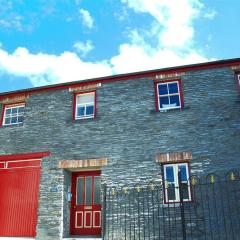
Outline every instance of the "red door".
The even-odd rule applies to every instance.
[[[0,161],[0,230],[0,237],[32,237],[36,236],[37,215],[38,203],[39,186],[40,178],[40,172],[41,160],[21,160],[17,161]]]
[[[70,228],[70,235],[84,235],[101,236],[101,210],[100,191],[101,181],[100,177],[101,171],[87,171],[85,172],[80,172],[72,173],[72,198],[71,205]]]

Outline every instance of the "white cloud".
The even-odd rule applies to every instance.
[[[94,20],[88,11],[82,8],[79,10],[81,21],[82,19],[82,24],[87,27],[87,28],[92,29],[94,25]]]
[[[149,29],[144,31],[136,29],[132,29],[129,34],[130,41],[122,44],[119,49],[119,54],[111,58],[110,61],[113,67],[115,73],[123,72],[138,71],[157,68],[204,62],[214,60],[213,58],[209,59],[203,55],[201,49],[194,46],[194,35],[195,31],[193,23],[196,19],[201,17],[201,14],[204,9],[204,5],[198,0],[146,0],[122,0],[129,8],[134,10],[137,13],[146,13],[152,16],[153,19],[151,24],[149,25]],[[149,38],[154,39],[156,43],[153,44],[149,42]]]
[[[217,14],[218,13],[214,10],[210,10],[204,14],[203,17],[211,20],[214,19]]]
[[[94,48],[92,41],[88,40],[85,42],[83,42],[79,41],[74,44],[74,46],[73,46],[80,55],[81,56],[83,57],[87,55],[86,54],[93,50]]]
[[[0,46],[0,71],[17,77],[22,76],[28,78],[34,86],[85,79],[115,74],[146,70],[180,65],[185,64],[190,64],[208,61],[213,59],[209,59],[202,54],[201,49],[194,46],[194,20],[203,16],[200,14],[204,9],[204,5],[198,0],[122,0],[128,8],[132,9],[137,13],[146,13],[152,16],[152,21],[149,26],[149,30],[137,29],[129,29],[128,41],[120,44],[118,54],[102,61],[89,62],[82,59],[89,51],[93,50],[93,45],[91,41],[81,42],[75,42],[74,47],[79,54],[78,56],[75,52],[66,51],[58,55],[53,55],[45,53],[39,53],[33,54],[28,49],[19,47],[14,52],[10,53],[6,51]],[[88,12],[84,9],[80,9],[87,20],[89,29],[93,27],[93,20]],[[150,42],[149,39],[154,39],[155,43]]]
[[[0,19],[0,26],[4,27],[5,28],[11,28],[15,29],[19,31],[23,31],[23,24],[22,22],[23,18],[19,15],[14,15],[16,16],[11,16],[11,18],[9,18],[3,19],[5,18]]]
[[[80,59],[75,53],[71,52],[64,52],[59,55],[51,55],[42,53],[34,54],[30,53],[26,48],[22,48],[18,47],[13,53],[9,53],[1,48],[0,51],[0,71],[17,77],[20,76],[28,78],[32,83],[35,86],[64,82],[96,77],[110,75],[112,74],[112,69],[106,61],[96,62],[85,62]]]
[[[193,20],[198,17],[200,12],[203,7],[199,0],[150,0],[121,0],[136,12],[139,13],[147,13],[153,17],[155,21],[154,27],[155,31],[157,30],[159,40],[162,47],[186,47],[186,44],[189,45],[194,36]]]
[[[114,73],[122,73],[139,71],[164,67],[175,66],[185,64],[190,64],[209,61],[203,56],[196,51],[190,51],[181,53],[177,52],[167,49],[157,49],[157,50],[149,48],[149,46],[145,47],[131,44],[124,44],[120,46],[120,51],[118,55],[111,58],[111,65],[112,63]]]

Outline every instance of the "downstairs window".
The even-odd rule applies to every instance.
[[[163,164],[163,176],[164,186],[164,197],[165,203],[169,203],[180,202],[180,181],[181,183],[181,187],[182,197],[183,201],[191,201],[191,191],[189,179],[189,167],[188,163],[178,163],[174,164]]]

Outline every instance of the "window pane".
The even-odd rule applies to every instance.
[[[169,106],[169,97],[160,97],[159,101],[160,99],[160,108],[168,108]]]
[[[188,183],[182,183],[181,185],[182,195],[184,200],[188,200],[189,198],[189,192]]]
[[[6,109],[6,114],[11,114],[11,109]]]
[[[12,117],[11,122],[12,124],[17,123],[17,117]]]
[[[87,106],[86,109],[86,115],[93,115],[94,109],[94,107],[92,106]]]
[[[168,94],[167,85],[168,84],[159,84],[158,87],[159,95],[161,95]]]
[[[10,124],[10,120],[12,119],[8,118],[5,118],[5,124]]]
[[[26,107],[21,106],[23,107],[19,107],[18,112],[19,114],[24,112],[24,108]]]
[[[86,103],[94,102],[94,93],[89,93],[91,94],[81,94],[77,96],[77,104],[81,104]]]
[[[18,123],[22,123],[23,121],[23,116],[18,116]]]
[[[175,189],[175,184],[168,184],[167,192],[168,198],[167,200],[169,201],[170,200],[176,200]]]
[[[180,172],[181,181],[187,181],[188,180],[187,177],[187,170],[185,165],[181,165],[179,166]]]
[[[174,170],[172,166],[166,166],[166,180],[169,182],[174,182]]]
[[[83,117],[85,114],[85,107],[78,107],[77,110],[77,117]]]
[[[96,204],[100,204],[100,195],[101,181],[100,183],[101,179],[100,176],[95,176],[94,179],[94,203]]]
[[[169,94],[176,93],[178,93],[178,84],[176,83],[169,83],[168,88],[169,86]]]
[[[86,178],[86,186],[85,190],[86,194],[86,199],[85,204],[88,205],[92,205],[92,178],[93,177],[89,176],[87,177]]]
[[[16,108],[12,108],[12,114],[16,114],[18,109],[19,108],[14,107]]]
[[[175,95],[177,96],[170,96],[170,103],[171,105],[169,106],[173,107],[176,106],[180,106],[179,95]]]
[[[77,205],[79,205],[83,204],[83,200],[84,184],[84,178],[82,177],[78,177],[77,180],[77,190],[76,188],[77,192]]]

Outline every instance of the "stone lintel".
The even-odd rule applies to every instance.
[[[18,95],[11,97],[3,97],[0,101],[1,103],[6,104],[12,104],[16,103],[25,102],[26,100],[29,96],[24,94],[25,95]]]
[[[90,84],[82,86],[72,87],[69,88],[69,91],[72,92],[83,92],[87,91],[96,90],[98,86],[99,88],[101,85],[101,83],[96,83],[98,84]]]
[[[235,65],[230,67],[232,68],[230,69],[235,70],[240,70],[240,65]]]
[[[185,75],[185,72],[174,72],[176,73],[171,73],[159,74],[155,76],[155,81],[158,82],[162,80],[176,79],[180,78],[180,77]]]
[[[101,158],[99,159],[78,160],[61,160],[58,165],[59,168],[68,169],[81,168],[98,167],[102,167],[107,165],[107,158]]]
[[[192,153],[190,152],[174,152],[172,153],[160,153],[156,155],[156,162],[159,163],[166,163],[170,162],[175,163],[177,162],[188,161],[192,159]]]

